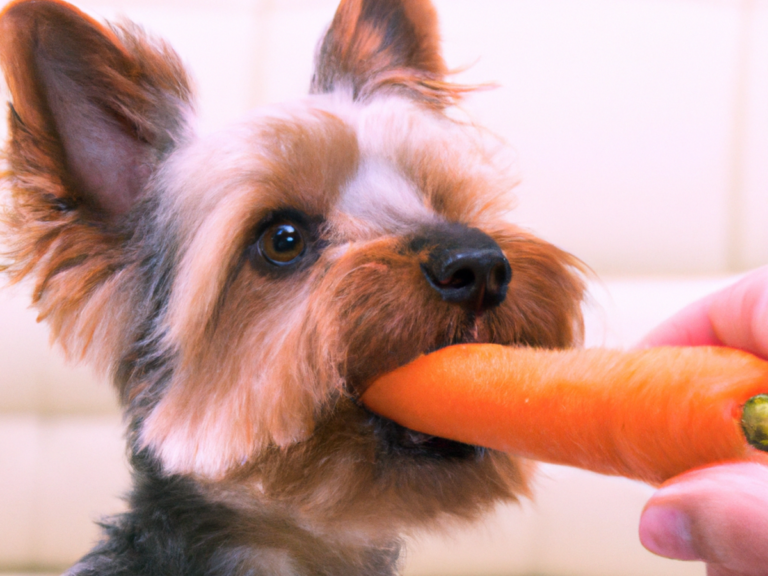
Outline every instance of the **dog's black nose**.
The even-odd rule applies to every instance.
[[[453,224],[430,230],[422,241],[432,247],[427,260],[422,266],[422,270],[430,285],[436,290],[443,300],[460,305],[474,312],[482,312],[497,306],[504,301],[512,275],[512,271],[507,259],[498,245],[492,238],[478,229]]]

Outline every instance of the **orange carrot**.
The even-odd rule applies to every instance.
[[[470,444],[479,445],[536,460],[575,466],[606,474],[620,475],[656,484],[692,468],[721,461],[740,460],[768,462],[768,454],[752,447],[745,438],[746,429],[757,446],[765,438],[768,400],[760,394],[768,394],[768,363],[748,354],[726,348],[660,348],[629,352],[601,349],[555,351],[484,344],[455,345],[422,357],[376,380],[362,396],[362,402],[373,411],[417,431]]]

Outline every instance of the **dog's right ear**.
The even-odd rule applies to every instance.
[[[39,192],[56,199],[60,206],[79,209],[86,218],[108,222],[115,221],[128,212],[143,193],[149,177],[160,159],[172,146],[183,124],[183,109],[189,104],[190,92],[187,78],[175,54],[163,45],[148,41],[140,31],[107,28],[73,7],[58,0],[27,0],[12,2],[0,16],[0,59],[11,94],[9,163],[16,182],[33,179]]]

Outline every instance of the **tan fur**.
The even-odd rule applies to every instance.
[[[481,463],[426,461],[414,469],[399,466],[394,456],[389,464],[382,467],[375,442],[369,435],[353,433],[367,428],[366,416],[347,399],[339,403],[334,418],[321,419],[315,433],[308,441],[283,450],[273,448],[265,451],[260,457],[225,480],[208,486],[213,498],[246,508],[254,503],[270,502],[274,505],[296,511],[298,523],[307,529],[341,541],[382,542],[392,538],[404,525],[415,531],[452,518],[477,518],[490,510],[492,500],[509,498],[510,490],[519,496],[526,495],[532,467],[529,463],[513,460],[502,454],[490,454]],[[327,458],[332,453],[338,453],[340,458]]]

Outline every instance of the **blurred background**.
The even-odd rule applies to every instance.
[[[597,272],[586,312],[588,345],[628,346],[663,318],[693,299],[729,282],[739,273],[768,262],[768,5],[764,0],[436,0],[449,66],[470,68],[456,78],[461,82],[495,82],[499,88],[474,94],[464,106],[477,120],[504,136],[518,152],[523,181],[518,190],[517,221],[579,257]],[[49,351],[45,328],[36,324],[22,287],[0,290],[0,573],[56,573],[87,551],[98,536],[93,520],[121,509],[120,495],[128,485],[121,436],[121,423],[109,386],[81,368],[65,366],[57,351]],[[632,482],[547,465],[539,476],[536,501],[500,510],[477,527],[416,538],[408,550],[407,575],[532,575],[565,576],[704,575],[702,565],[654,558],[636,542],[637,519],[651,488]],[[303,96],[311,76],[313,50],[335,9],[335,0],[105,0],[76,3],[99,18],[127,17],[171,41],[197,79],[200,112],[206,127],[226,124],[254,106]]]

